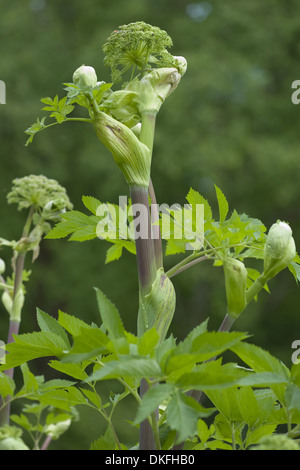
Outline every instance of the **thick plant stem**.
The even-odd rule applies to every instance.
[[[136,226],[135,228],[136,240],[135,239],[136,246],[138,275],[140,295],[143,297],[149,293],[156,276],[156,270],[155,255],[152,237],[151,234],[151,225],[149,205],[148,194],[148,188],[135,186],[130,187],[132,204],[141,204],[141,210],[139,216],[139,234]],[[147,419],[140,424],[139,450],[152,450],[156,448],[154,436],[152,428]],[[148,388],[148,384],[146,380],[142,378],[140,385],[140,397],[142,398]],[[144,331],[138,331],[140,336]],[[140,329],[138,325],[138,330]]]
[[[15,280],[13,296],[13,300],[15,298],[17,290],[20,288],[22,280],[22,275],[24,264],[25,254],[19,254],[16,261]],[[10,319],[7,343],[10,343],[14,341],[13,335],[17,335],[19,332],[20,320],[16,320]],[[0,416],[0,426],[7,424],[9,424],[10,416],[10,399],[9,395],[6,399],[7,403],[2,409]],[[13,380],[14,372],[14,368],[10,368],[3,372],[8,376]]]
[[[151,202],[151,217],[153,236],[153,242],[157,269],[163,266],[162,245],[160,229],[159,225],[155,223],[159,221],[159,215],[154,187],[151,178],[150,178],[148,191]],[[142,113],[141,128],[141,132],[139,138],[140,141],[148,147],[150,151],[152,157],[153,149],[154,139],[156,120],[156,113],[149,111],[145,111]]]
[[[156,265],[157,270],[163,266],[163,258],[162,245],[161,232],[159,224],[158,225],[159,219],[159,213],[157,204],[156,197],[152,181],[150,178],[149,191],[149,195],[151,202],[151,217],[153,236],[153,242],[155,255]]]
[[[141,130],[139,138],[140,141],[148,147],[152,155],[153,149],[154,137],[156,121],[156,113],[149,111],[144,111],[142,114],[141,126]]]
[[[135,239],[137,259],[138,276],[140,292],[142,296],[146,295],[150,292],[152,284],[156,276],[156,269],[155,256],[152,236],[151,231],[151,224],[148,195],[148,188],[137,186],[132,186],[130,187],[132,205],[136,205],[136,207],[140,213],[138,219],[139,223],[139,227],[135,226],[135,233],[136,239]]]
[[[140,216],[140,230],[142,234],[146,235],[145,238],[137,237],[137,230],[136,233],[136,244],[137,262],[140,294],[142,298],[149,293],[156,276],[157,269],[162,268],[162,246],[159,226],[154,225],[152,233],[152,225],[158,218],[155,194],[151,179],[148,188],[135,186],[131,186],[131,198],[132,204],[141,204],[146,208]],[[142,113],[141,130],[139,140],[148,147],[152,156],[156,118],[156,113],[146,111]],[[147,419],[140,424],[139,450],[152,450],[158,448],[157,437],[156,440],[152,427]],[[140,385],[140,397],[142,398],[148,388],[148,384],[146,380],[142,379]],[[153,205],[151,214],[149,206],[149,196]],[[145,331],[141,331],[138,325],[138,335],[143,334]],[[156,419],[156,415],[152,415],[152,422]]]

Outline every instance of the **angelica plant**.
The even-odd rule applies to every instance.
[[[184,58],[174,57],[166,50],[172,45],[172,41],[165,31],[142,22],[136,22],[121,27],[112,33],[103,47],[105,55],[104,63],[110,66],[113,82],[119,82],[126,71],[132,67],[130,81],[123,90],[112,92],[111,86],[98,81],[95,70],[89,66],[82,66],[75,70],[72,84],[67,84],[68,96],[60,100],[42,100],[52,105],[46,107],[58,123],[69,120],[66,116],[73,111],[73,103],[86,107],[98,138],[111,152],[116,163],[123,173],[130,189],[132,204],[143,204],[147,211],[142,224],[147,227],[148,235],[145,239],[136,238],[136,250],[138,273],[140,307],[138,317],[138,330],[140,335],[156,324],[162,335],[166,333],[174,313],[175,293],[172,283],[164,273],[161,264],[157,266],[157,260],[161,260],[161,245],[152,243],[150,213],[148,198],[156,116],[163,102],[176,88],[186,70],[186,62]],[[35,133],[47,127],[44,118],[25,131],[31,136],[27,142],[31,142]],[[135,128],[140,126],[137,137]]]
[[[186,197],[188,208],[161,213],[157,212],[155,190],[151,177],[156,120],[161,107],[178,86],[187,69],[186,60],[168,52],[173,42],[165,31],[140,21],[121,26],[110,35],[103,47],[105,65],[111,68],[112,84],[99,81],[94,67],[83,65],[75,70],[71,82],[64,83],[65,97],[41,98],[51,118],[40,118],[26,130],[28,146],[39,131],[71,121],[82,121],[93,126],[96,138],[108,149],[127,183],[130,200],[127,206],[106,205],[106,216],[98,209],[104,206],[95,195],[81,197],[88,214],[75,210],[60,212],[58,221],[50,231],[36,234],[37,239],[56,239],[66,237],[74,241],[84,241],[99,237],[109,243],[105,262],[117,261],[125,249],[136,257],[139,301],[136,334],[126,330],[119,310],[100,289],[95,289],[100,318],[100,327],[59,311],[57,320],[38,309],[36,317],[41,330],[31,335],[14,335],[14,342],[7,345],[8,353],[7,363],[0,370],[21,366],[25,384],[31,383],[30,398],[40,401],[41,405],[54,406],[58,403],[69,414],[72,406],[85,405],[95,410],[107,423],[106,433],[90,445],[92,449],[168,449],[186,447],[190,449],[246,449],[258,443],[261,437],[273,434],[278,423],[287,425],[288,437],[299,436],[300,389],[299,372],[296,366],[289,369],[267,352],[246,342],[248,334],[229,330],[262,291],[269,290],[269,282],[284,269],[289,269],[297,281],[300,277],[299,260],[291,227],[285,222],[277,222],[268,230],[260,220],[229,210],[229,204],[221,189],[215,185],[218,213],[213,211],[208,200],[191,187]],[[208,320],[198,325],[183,340],[178,341],[169,333],[176,307],[176,294],[172,279],[188,269],[202,267],[208,262],[223,272],[225,296],[224,319],[217,332],[208,332]],[[139,427],[139,441],[125,445],[120,440],[112,418],[119,402],[129,394],[137,402],[137,412],[132,423]],[[51,368],[78,381],[75,385],[64,380],[60,389],[45,390],[47,385],[34,380],[27,365],[27,361],[46,356],[56,357],[48,363]],[[105,404],[96,390],[96,382],[113,378],[123,386],[123,393],[111,396]],[[35,213],[36,227],[44,227],[46,213],[58,207],[48,203]],[[223,363],[220,356],[229,349],[245,364]],[[143,206],[139,219],[140,231],[147,236],[140,237],[132,210],[135,204]],[[165,256],[182,255],[182,259],[169,269],[165,269]],[[27,235],[22,243],[36,254],[36,242]],[[5,397],[14,392],[11,381],[7,380],[1,394]],[[72,114],[78,106],[85,108],[87,117],[77,117]],[[177,228],[183,228],[187,217],[190,229],[177,236]],[[205,393],[212,405],[205,408],[200,401]],[[200,224],[196,215],[199,204],[204,209]],[[215,413],[215,417],[210,428],[204,420]],[[260,265],[256,270],[248,262],[253,259]],[[187,244],[192,248],[187,256]]]
[[[0,258],[0,288],[3,292],[1,298],[3,306],[9,315],[9,328],[7,342],[9,343],[13,341],[13,335],[18,334],[20,326],[22,310],[24,305],[25,297],[25,283],[29,278],[31,272],[25,269],[25,260],[27,253],[32,252],[32,263],[38,258],[40,249],[40,244],[44,235],[51,229],[51,225],[59,220],[61,213],[73,207],[64,188],[55,180],[49,179],[42,175],[31,175],[21,178],[17,178],[13,181],[11,190],[7,196],[7,200],[8,204],[17,204],[18,211],[27,210],[27,216],[20,239],[10,241],[0,237],[0,247],[9,247],[13,252],[11,263],[13,269],[12,276],[5,278],[6,266],[3,260]],[[9,404],[0,411],[0,420],[1,424],[9,423],[10,408]],[[14,367],[5,372],[11,378],[13,378]]]

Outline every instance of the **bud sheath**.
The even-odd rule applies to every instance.
[[[151,153],[149,149],[145,144],[141,143],[135,134],[126,126],[105,113],[100,111],[97,116],[94,122],[94,127],[97,135],[100,140],[110,151],[113,155],[115,161],[123,173],[127,182],[130,186],[134,185],[148,187],[150,178],[151,160]]]
[[[225,284],[227,301],[228,314],[233,318],[237,318],[246,306],[246,295],[247,275],[247,271],[244,265],[241,261],[232,258],[228,258],[224,263]]]

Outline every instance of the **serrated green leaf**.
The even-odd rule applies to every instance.
[[[60,216],[63,220],[54,226],[47,234],[44,238],[51,239],[63,238],[73,233],[84,229],[88,229],[89,234],[95,233],[94,239],[96,236],[96,228],[100,218],[93,216],[88,216],[78,211],[71,210]],[[83,235],[79,232],[77,235],[79,237]],[[76,234],[73,238],[73,240],[76,238]]]
[[[89,211],[93,213],[93,215],[97,215],[97,210],[99,206],[101,203],[99,200],[94,197],[90,196],[82,196],[82,201],[84,205]]]
[[[188,202],[191,206],[198,204],[203,204],[204,206],[204,217],[206,221],[211,220],[213,216],[211,207],[210,206],[208,202],[200,193],[196,191],[192,188],[190,188],[189,192],[186,197],[186,198]]]
[[[191,344],[189,352],[198,356],[198,361],[203,361],[211,358],[222,353],[227,349],[232,348],[235,344],[239,344],[243,340],[247,338],[247,333],[239,332],[213,332],[205,332],[194,338]]]
[[[116,338],[125,337],[125,332],[122,320],[118,311],[114,304],[110,301],[100,289],[95,288],[98,306],[101,317],[103,324],[111,336],[112,338]]]
[[[251,373],[244,377],[243,377],[237,381],[237,384],[243,386],[270,386],[278,384],[282,384],[284,385],[288,383],[288,378],[280,374],[272,372],[261,372],[259,373]]]
[[[80,387],[81,392],[87,397],[90,402],[94,404],[97,408],[101,408],[102,404],[100,396],[97,393],[97,392],[91,389],[87,389],[82,387]]]
[[[290,379],[290,371],[283,363],[273,356],[267,351],[255,345],[248,343],[243,343],[241,342],[229,348],[237,355],[249,366],[257,373],[261,373],[270,372],[275,374],[275,385],[271,384],[270,387],[282,403],[284,401],[285,385]],[[267,379],[262,376],[262,380],[269,380]],[[280,376],[282,380],[282,384],[280,384]],[[277,381],[278,385],[276,385],[276,375],[277,377]],[[271,377],[269,379],[271,382]]]
[[[178,348],[182,352],[189,352],[190,350],[191,344],[195,338],[200,337],[203,333],[207,332],[207,328],[208,320],[205,320],[205,321],[195,327],[187,336],[184,340],[179,343]]]
[[[205,421],[203,421],[200,417],[197,422],[197,433],[199,438],[202,443],[204,443],[208,440],[211,435],[211,431],[208,427]]]
[[[137,411],[137,414],[134,420],[133,425],[138,424],[144,420],[149,416],[166,400],[171,396],[175,388],[172,384],[159,384],[155,386],[152,386],[143,396],[142,400]]]
[[[147,330],[142,336],[138,338],[138,353],[141,355],[153,355],[155,347],[158,344],[160,337],[155,328],[150,328],[152,329]]]
[[[50,117],[53,117],[58,123],[62,123],[65,119],[65,116],[59,111],[55,111],[50,114]]]
[[[229,388],[209,390],[205,392],[208,397],[211,401],[228,423],[233,422],[239,423],[243,422],[243,418],[239,409],[237,405],[237,387],[229,387]]]
[[[274,404],[274,398],[269,396],[262,399],[258,400],[252,387],[246,387],[242,387],[236,391],[236,402],[241,414],[241,415],[248,426],[251,430],[254,426],[256,427],[265,423],[266,420],[273,410]]]
[[[51,361],[50,361],[48,365],[52,368],[63,373],[72,377],[79,380],[85,380],[88,376],[86,372],[83,369],[81,365],[72,363],[63,363],[59,361],[53,360]]]
[[[30,126],[30,127],[25,130],[25,134],[29,135],[30,136],[27,140],[25,144],[25,146],[27,146],[32,142],[35,135],[35,134],[44,129],[47,127],[45,124],[46,117],[40,118],[42,119],[37,118],[37,121]]]
[[[293,275],[297,283],[300,281],[300,266],[298,262],[293,262],[288,265],[288,268]]]
[[[97,238],[96,225],[89,225],[85,227],[75,231],[74,232],[70,237],[69,240],[72,241],[76,241],[81,242],[91,240]]]
[[[300,387],[294,384],[289,384],[287,387],[285,394],[285,398],[287,406],[288,409],[291,410],[295,409],[299,411],[300,413]]]
[[[107,250],[106,255],[105,264],[107,264],[113,261],[115,261],[119,259],[122,255],[123,248],[122,244],[115,243],[117,244],[114,244]]]
[[[177,431],[177,442],[181,442],[185,441],[189,437],[191,437],[195,435],[197,431],[197,421],[203,412],[203,408],[191,397],[186,396],[186,395],[178,390],[175,390],[171,399],[167,407],[167,421],[171,429]]]
[[[54,106],[54,102],[52,98],[48,97],[44,97],[46,98],[41,98],[40,102],[41,101],[43,103],[48,105],[52,107]]]
[[[229,363],[224,365],[221,364],[221,361],[217,360],[210,362],[204,363],[198,366],[192,371],[181,375],[177,380],[177,384],[182,388],[191,390],[191,389],[204,391],[217,389],[218,390],[225,388],[231,387],[239,381],[240,377],[245,375],[247,373],[236,366],[236,364]]]
[[[138,379],[145,378],[155,378],[161,374],[161,370],[158,364],[154,359],[131,355],[124,355],[120,357],[120,360],[107,362],[101,369],[97,370],[89,377],[88,382],[93,381],[112,378],[129,377]]]
[[[14,337],[16,345],[22,345],[40,349],[40,350],[44,349],[50,353],[53,353],[53,355],[60,354],[66,348],[66,344],[64,340],[61,336],[54,333],[50,331],[43,331],[39,332],[27,333],[21,335],[17,335]],[[9,345],[6,346],[9,347]]]
[[[79,335],[81,331],[81,329],[86,327],[89,328],[90,326],[82,320],[77,317],[71,315],[66,313],[59,310],[58,313],[58,321],[61,326],[68,332],[72,335],[75,336]]]
[[[260,426],[257,428],[253,430],[255,431],[248,431],[246,441],[246,446],[245,444],[246,449],[252,445],[259,443],[260,440],[265,436],[271,435],[275,432],[277,425],[278,424],[268,424]]]
[[[90,450],[113,450],[116,448],[116,444],[114,436],[112,430],[110,426],[109,425],[104,435],[93,441],[91,445]]]
[[[2,372],[0,372],[0,397],[1,395],[4,399],[5,398],[10,395],[13,395],[15,388],[15,384],[13,379],[7,375]]]
[[[23,387],[24,393],[27,394],[31,393],[37,390],[38,388],[38,383],[33,373],[30,371],[27,363],[21,365],[21,370],[23,377],[24,386]]]
[[[229,347],[233,351],[247,364],[256,372],[274,372],[283,377],[283,379],[288,380],[290,376],[290,372],[288,368],[279,360],[273,356],[267,351],[253,344],[248,343],[244,342],[241,342]]]
[[[68,354],[63,358],[63,362],[81,362],[92,357],[94,357],[100,354],[106,354],[113,349],[113,345],[109,338],[98,328],[85,327],[80,329],[80,331],[74,338],[74,342],[73,346]]]
[[[1,366],[1,370],[4,370],[18,366],[35,358],[51,356],[62,357],[66,352],[66,346],[61,337],[51,332],[42,331],[42,332],[27,333],[22,335],[15,335],[15,341],[7,345],[7,350],[8,352],[6,364]]]
[[[81,391],[74,387],[71,387],[66,389],[58,389],[49,391],[40,395],[39,399],[42,404],[56,407],[64,410],[71,411],[72,407],[78,405],[88,403]]]
[[[39,326],[42,331],[51,332],[61,337],[64,342],[65,342],[66,348],[69,348],[70,346],[69,340],[65,330],[64,329],[55,318],[44,312],[38,308],[37,309],[37,321]]]
[[[48,105],[42,108],[42,110],[45,110],[51,112],[50,117],[52,117],[56,119],[56,121],[60,123],[66,119],[67,114],[71,113],[75,107],[70,104],[66,104],[67,96],[64,97],[60,100],[58,100],[57,94],[53,101],[50,97],[40,99],[42,100],[40,101]]]
[[[220,222],[224,222],[226,218],[229,208],[228,202],[225,196],[221,190],[215,184],[215,187],[218,203],[220,219]]]
[[[33,426],[25,414],[21,413],[20,415],[11,415],[10,418],[13,422],[17,424],[26,430],[31,431],[32,431]]]
[[[53,379],[48,381],[47,381],[40,385],[39,388],[39,393],[43,393],[50,390],[62,388],[72,387],[75,383],[76,382],[64,379]]]
[[[169,255],[183,253],[187,252],[186,251],[186,244],[185,240],[178,240],[169,239],[167,242],[165,254],[168,256]]]

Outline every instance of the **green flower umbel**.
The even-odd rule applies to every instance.
[[[151,25],[139,21],[131,24],[121,26],[112,33],[103,47],[105,55],[104,64],[110,66],[111,70],[112,79],[115,83],[121,81],[123,74],[130,69],[132,70],[129,82],[125,88],[138,92],[139,98],[139,110],[141,115],[145,112],[153,112],[157,113],[162,103],[171,92],[175,89],[186,70],[187,66],[186,60],[182,57],[174,56],[169,53],[167,49],[172,46],[172,40],[165,31]]]
[[[42,175],[31,175],[21,178],[17,178],[13,180],[12,190],[7,194],[7,200],[9,204],[16,203],[18,206],[18,210],[29,209],[27,223],[25,229],[25,233],[16,245],[14,250],[21,252],[33,251],[33,261],[38,256],[39,250],[39,244],[43,235],[47,233],[51,227],[51,222],[57,222],[60,218],[60,214],[73,207],[66,192],[66,189],[59,184],[56,180],[48,178]]]
[[[47,207],[49,210],[49,202],[54,210],[72,209],[72,205],[67,195],[66,190],[56,180],[48,178],[42,175],[30,175],[22,178],[17,178],[13,180],[13,185],[11,190],[6,197],[9,204],[14,203],[18,203],[18,210],[29,208],[34,206],[41,211]],[[58,207],[54,207],[56,203]]]
[[[175,60],[168,50],[172,45],[172,40],[166,32],[157,27],[148,24],[142,21],[136,22],[120,26],[117,30],[113,31],[103,46],[103,51],[105,54],[104,64],[111,68],[112,79],[115,83],[121,81],[122,75],[132,68],[131,79],[133,78],[135,71],[142,73],[150,69],[154,66],[159,67],[174,67]]]

